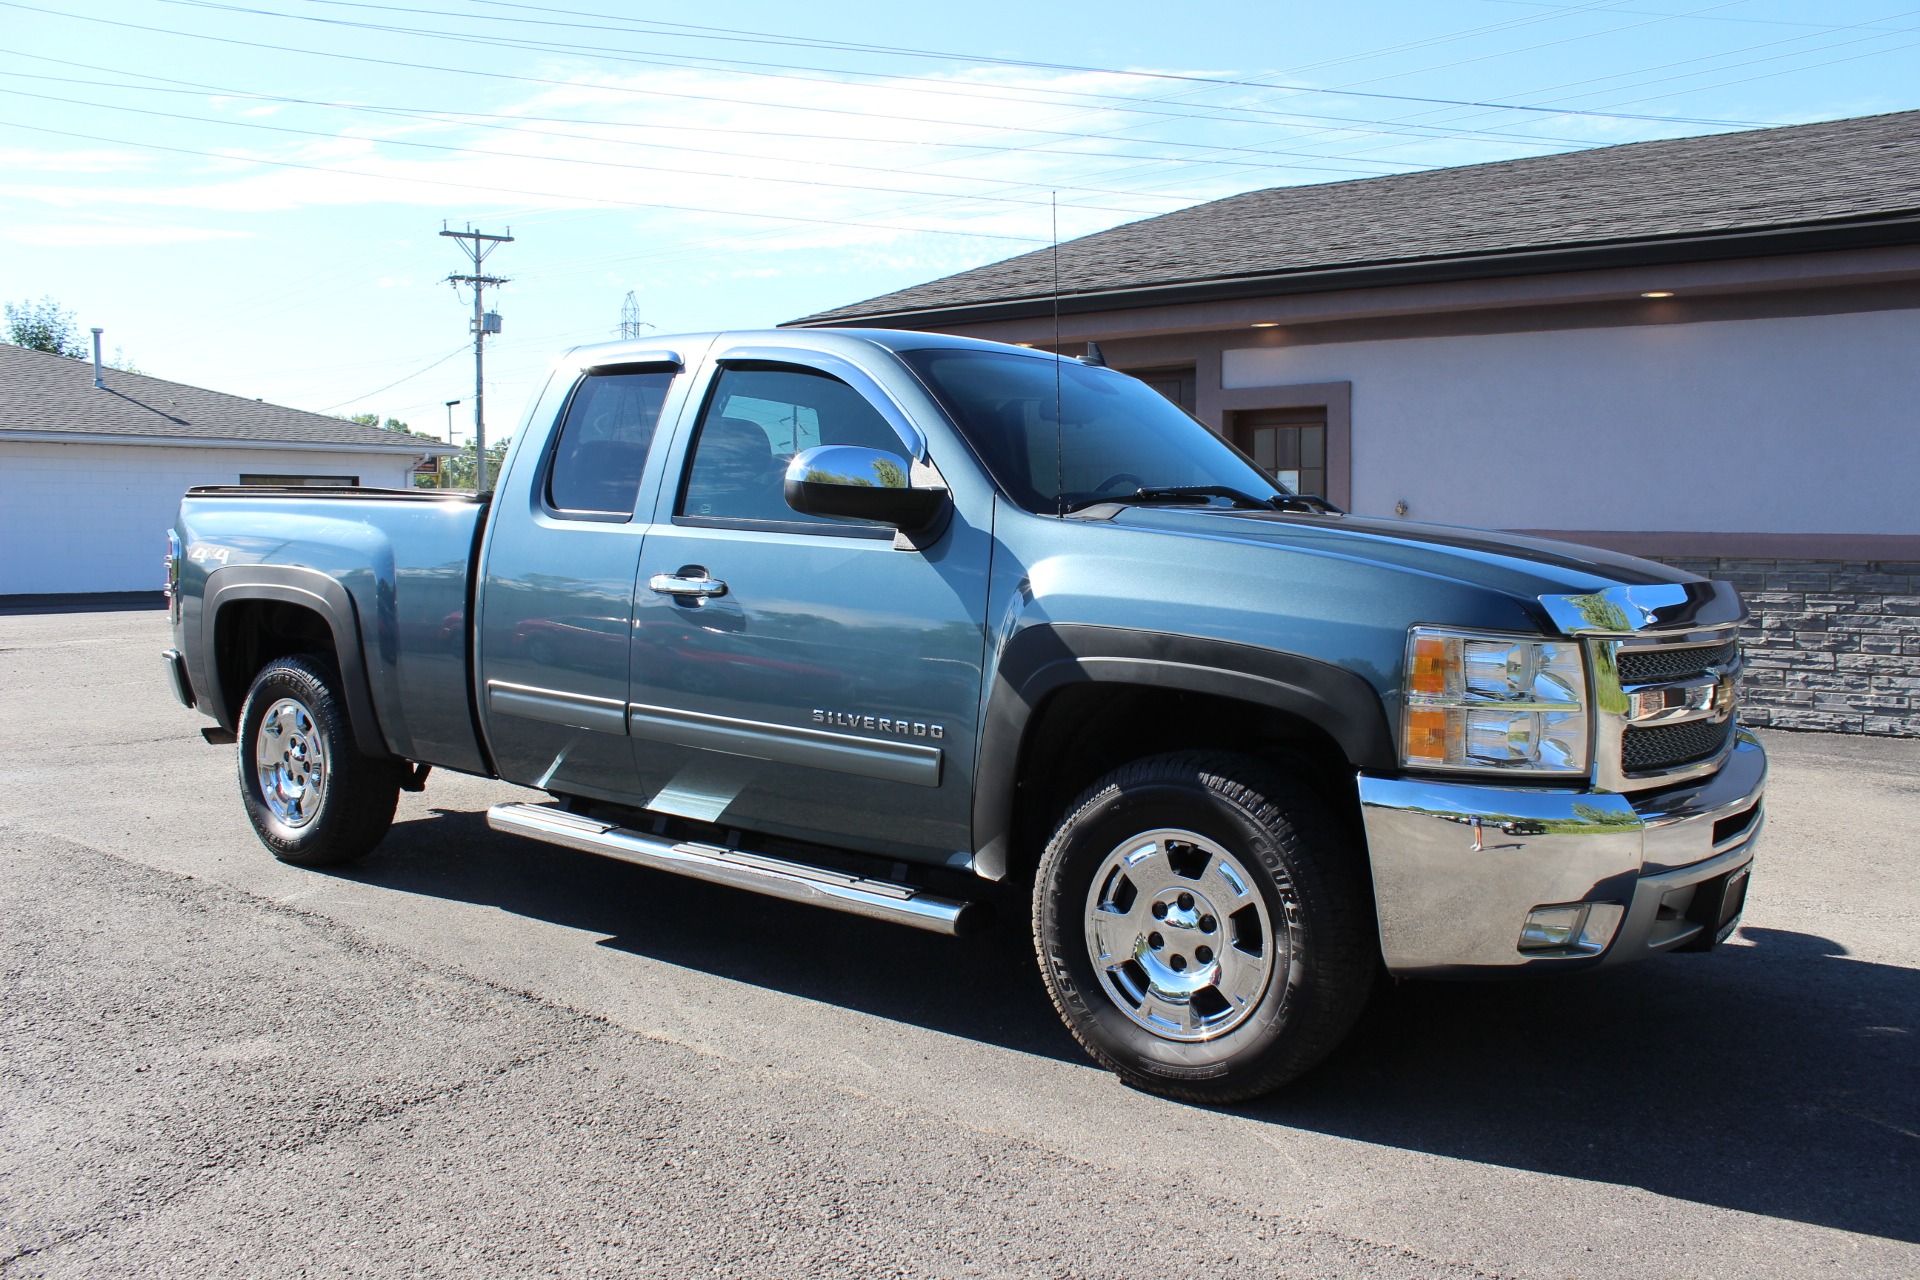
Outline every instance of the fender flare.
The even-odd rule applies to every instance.
[[[296,605],[318,614],[326,623],[333,637],[336,664],[342,680],[349,725],[359,751],[380,759],[392,755],[380,730],[361,644],[358,613],[350,593],[340,582],[318,570],[289,566],[236,564],[209,573],[201,607],[200,643],[202,669],[207,675],[202,708],[226,729],[238,732],[238,707],[227,707],[225,691],[219,679],[218,620],[222,608],[241,601],[268,600]]]
[[[1008,874],[1020,755],[1032,715],[1049,695],[1069,685],[1092,682],[1122,683],[1221,696],[1290,713],[1330,735],[1355,769],[1394,770],[1397,763],[1388,719],[1378,692],[1361,675],[1323,660],[1238,643],[1108,626],[1040,623],[1021,630],[1001,651],[982,722],[973,806],[974,871],[996,881]]]

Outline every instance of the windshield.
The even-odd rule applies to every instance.
[[[1286,491],[1235,449],[1141,381],[1111,369],[991,351],[935,347],[898,353],[920,376],[979,453],[1001,487],[1029,512],[1048,513],[1104,500],[1125,500],[1140,490],[1224,488],[1264,500]],[[1195,494],[1191,502],[1211,500]]]

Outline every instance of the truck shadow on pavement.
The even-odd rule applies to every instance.
[[[1920,971],[1850,959],[1840,945],[1808,934],[1751,927],[1713,954],[1663,957],[1607,972],[1542,981],[1401,984],[1380,994],[1349,1041],[1326,1063],[1280,1094],[1228,1111],[1247,1120],[1459,1159],[1640,1188],[1667,1197],[1920,1243]],[[738,892],[489,831],[482,815],[437,811],[433,819],[399,823],[380,850],[349,874],[368,885],[470,902],[605,935],[603,946],[815,1001],[1063,1061],[1085,1061],[1046,1000],[1019,915],[982,937],[959,941]],[[1121,1087],[1090,1075],[1089,1088]]]

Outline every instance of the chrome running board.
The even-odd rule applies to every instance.
[[[699,843],[676,843],[545,805],[514,803],[495,806],[488,811],[488,823],[493,829],[791,901],[809,903],[955,937],[971,932],[984,910],[979,904],[933,896],[914,886],[869,878],[779,858]]]

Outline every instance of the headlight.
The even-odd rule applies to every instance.
[[[1584,653],[1576,641],[1523,639],[1416,627],[1410,631],[1401,752],[1406,767],[1584,774],[1589,760],[1589,723]]]

